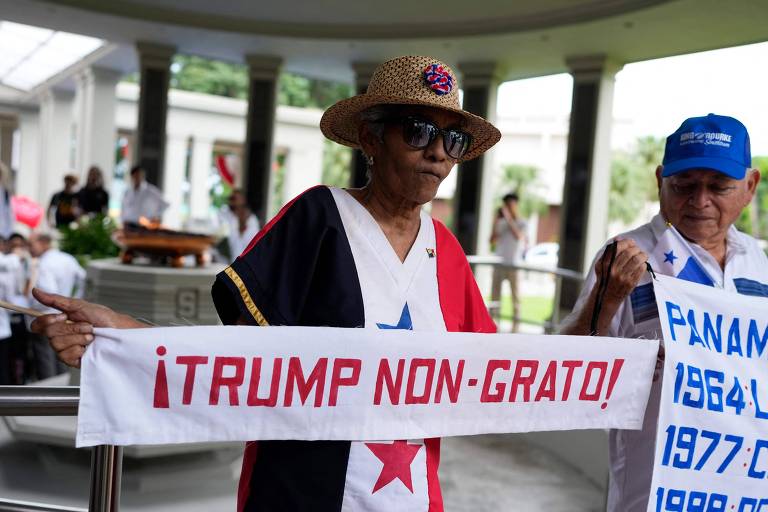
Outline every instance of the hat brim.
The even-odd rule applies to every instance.
[[[462,129],[471,135],[472,142],[468,151],[458,162],[468,161],[479,156],[489,149],[500,140],[501,134],[497,128],[481,117],[470,113],[461,109],[439,106],[429,102],[395,96],[361,94],[338,102],[325,111],[320,122],[320,128],[325,137],[340,144],[354,148],[360,148],[358,137],[358,129],[360,121],[360,113],[367,109],[377,105],[420,105],[456,113],[463,117],[464,122]]]
[[[663,166],[662,177],[667,177],[693,169],[706,169],[715,171],[735,179],[740,180],[745,177],[747,168],[742,164],[726,158],[706,157],[695,157],[675,161]]]

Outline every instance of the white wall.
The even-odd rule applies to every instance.
[[[164,223],[172,227],[179,227],[183,221],[181,207],[184,192],[181,185],[184,179],[186,151],[182,149],[191,139],[192,149],[190,164],[190,208],[192,217],[199,218],[207,213],[209,201],[207,192],[200,192],[207,179],[207,171],[212,164],[211,155],[212,145],[215,141],[241,143],[245,140],[247,101],[176,90],[170,90],[169,95],[164,195],[171,205],[164,218]],[[278,106],[276,120],[274,146],[287,154],[282,202],[286,202],[307,188],[321,182],[322,173],[323,137],[319,129],[319,123],[322,112],[318,110]],[[135,130],[137,115],[138,86],[134,84],[120,83],[117,88],[118,105],[116,113],[116,127],[122,130]]]

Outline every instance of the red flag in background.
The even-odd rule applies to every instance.
[[[222,178],[225,182],[231,186],[234,184],[234,178],[232,174],[227,165],[225,156],[221,155],[216,157],[216,166]]]

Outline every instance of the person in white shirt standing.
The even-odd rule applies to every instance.
[[[768,259],[753,238],[737,230],[733,225],[753,197],[760,179],[760,170],[752,169],[749,136],[743,124],[734,118],[711,114],[688,119],[667,139],[663,163],[656,170],[661,212],[648,223],[617,238],[615,257],[612,265],[605,263],[601,252],[597,255],[572,313],[564,321],[560,333],[574,335],[599,335],[630,338],[662,339],[661,326],[656,307],[652,284],[639,284],[645,275],[649,253],[658,254],[669,230],[681,241],[676,249],[667,248],[661,263],[652,269],[656,272],[747,295],[768,297]],[[660,377],[653,384],[641,431],[612,430],[609,437],[610,475],[607,508],[608,512],[645,512],[651,491],[656,429],[660,406],[661,382]],[[601,307],[595,311],[600,285],[596,276],[608,274]]]
[[[13,194],[13,178],[11,169],[7,167],[4,163],[0,162],[0,236],[6,239],[10,236],[13,231],[14,225],[14,217],[11,202],[11,197]]]
[[[163,197],[162,192],[155,186],[149,183],[145,179],[145,171],[138,165],[132,168],[130,172],[130,185],[126,190],[122,199],[121,212],[121,219],[124,224],[129,223],[137,224],[142,217],[151,221],[159,223],[163,213],[169,204]]]
[[[234,189],[228,199],[226,210],[222,211],[222,217],[228,229],[228,242],[230,261],[234,261],[239,255],[243,253],[260,229],[260,225],[257,216],[253,214],[241,189]]]
[[[69,297],[82,298],[84,292],[86,272],[72,255],[53,248],[51,235],[46,234],[35,234],[30,237],[30,251],[33,257],[37,259],[37,263],[33,285],[42,290],[63,295]],[[38,379],[44,379],[62,373],[65,369],[64,365],[58,361],[46,338],[31,333],[29,341],[32,345]],[[57,311],[47,307],[32,299],[31,307],[45,313],[56,313]]]
[[[14,360],[14,348],[12,342],[11,317],[9,310],[2,309],[0,312],[0,385],[6,385],[17,384],[14,374],[15,370],[13,366]],[[4,254],[7,247],[3,247],[3,253],[0,253],[0,299],[11,302],[18,289],[17,275],[20,267],[20,262],[19,258],[11,254]],[[3,246],[7,245],[7,242],[3,241]]]
[[[494,253],[502,258],[502,262],[508,265],[520,262],[526,239],[525,234],[527,223],[520,216],[518,210],[519,197],[512,192],[503,196],[503,203],[494,222],[491,244],[495,246]],[[493,273],[491,300],[496,305],[501,299],[501,288],[504,280],[508,281],[511,289],[512,311],[513,320],[512,332],[516,332],[519,326],[520,316],[520,306],[517,271],[513,268],[496,266]],[[500,305],[495,309],[497,313],[501,310]]]

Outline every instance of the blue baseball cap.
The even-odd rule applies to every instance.
[[[686,119],[677,130],[667,138],[663,163],[662,177],[668,177],[692,169],[711,169],[735,179],[743,179],[751,163],[750,139],[746,127],[735,118],[712,114],[705,116]]]

